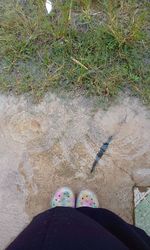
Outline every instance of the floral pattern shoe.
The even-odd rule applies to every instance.
[[[73,207],[74,209],[75,205],[75,196],[73,192],[70,188],[66,187],[61,187],[63,188],[58,189],[54,195],[51,201],[51,206],[52,208],[61,206],[64,207]]]
[[[97,197],[94,192],[93,192],[89,190],[84,190],[80,192],[77,198],[76,207],[86,207],[97,208],[99,207],[99,203]]]

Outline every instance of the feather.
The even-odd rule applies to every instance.
[[[98,162],[102,157],[106,151],[109,145],[113,138],[113,136],[110,136],[106,142],[104,143],[103,144],[96,156],[95,160],[92,166],[91,173],[93,172]]]
[[[48,14],[52,11],[52,4],[50,0],[46,0],[46,4],[45,2],[46,6],[46,7]]]

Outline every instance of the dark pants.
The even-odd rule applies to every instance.
[[[120,249],[123,250],[127,249],[142,250],[150,250],[150,238],[143,230],[139,229],[134,226],[129,224],[124,221],[119,217],[113,213],[105,209],[97,208],[98,209],[84,207],[76,209],[72,208],[58,207],[46,211],[36,216],[26,229],[15,239],[7,249],[8,250],[85,250],[101,250],[105,249],[110,250],[116,250]]]

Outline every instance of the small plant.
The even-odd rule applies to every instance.
[[[121,46],[127,44],[131,44],[142,39],[143,32],[142,31],[143,27],[145,23],[147,14],[147,10],[141,10],[137,4],[136,1],[130,1],[130,5],[128,1],[120,1],[116,0],[112,1],[106,0],[105,2],[104,0],[105,11],[107,18],[107,26],[106,24],[107,31],[111,33],[118,42],[120,47]]]

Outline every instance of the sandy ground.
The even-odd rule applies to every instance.
[[[84,188],[89,188],[95,191],[98,195],[101,206],[112,210],[129,222],[133,224],[133,194],[132,189],[135,184],[143,186],[150,185],[150,112],[135,99],[127,97],[122,97],[118,104],[114,105],[106,111],[102,110],[98,105],[96,100],[92,100],[81,97],[72,98],[70,97],[59,97],[54,94],[48,94],[40,104],[34,105],[27,99],[23,97],[17,98],[11,96],[7,97],[2,95],[0,97],[0,204],[0,249],[4,249],[25,226],[27,225],[34,215],[48,208],[50,199],[53,193],[58,187],[66,185],[72,188],[76,193]],[[95,170],[91,175],[90,170],[97,152],[110,135],[114,135],[113,140],[104,156],[99,162]]]

